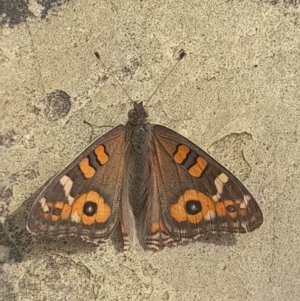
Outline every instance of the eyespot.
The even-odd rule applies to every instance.
[[[230,205],[226,207],[226,211],[232,213],[237,211],[237,209],[234,205]]]
[[[202,206],[200,201],[194,200],[189,200],[191,201],[187,201],[185,205],[186,212],[191,215],[195,215],[202,211]]]
[[[51,213],[51,214],[56,216],[60,216],[62,210],[60,209],[62,208],[53,207]]]
[[[87,216],[93,216],[97,211],[97,204],[93,202],[89,201],[87,203],[86,201],[83,207],[83,214],[85,214]]]

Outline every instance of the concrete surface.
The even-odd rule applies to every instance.
[[[300,141],[300,12],[297,1],[123,1],[93,1],[71,0],[55,5],[57,1],[23,2],[3,1],[1,5],[2,12],[1,47],[0,149],[1,157],[0,211],[4,225],[0,227],[0,300],[245,300],[300,300],[300,203],[299,198],[300,186]],[[107,75],[92,53],[97,50],[110,71],[115,75],[132,99],[147,100],[174,63],[174,53],[183,47],[187,55],[154,96],[148,107],[152,122],[167,125],[194,141],[237,175],[254,195],[262,208],[265,220],[261,228],[246,235],[209,237],[192,244],[166,249],[159,253],[145,252],[137,245],[127,252],[120,252],[116,239],[98,248],[74,239],[51,240],[46,237],[36,241],[25,231],[25,224],[30,206],[47,181],[75,157],[90,141],[91,128],[82,122],[86,120],[97,125],[126,123],[130,101],[111,76]],[[94,128],[93,138],[107,130]]]

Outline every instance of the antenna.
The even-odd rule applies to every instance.
[[[181,60],[186,56],[186,52],[182,49],[178,52],[177,61],[175,64],[163,79],[161,82],[154,91],[148,99],[144,105],[145,108],[146,106],[150,101],[155,94],[165,81],[173,71]]]
[[[100,55],[96,50],[94,53],[97,58],[101,63],[106,71],[111,75],[109,76],[112,76],[119,86],[127,96],[130,101],[133,102],[134,102],[131,98],[127,92],[120,83],[117,79],[113,74],[109,72],[106,66],[102,60],[101,59]]]
[[[186,52],[182,49],[177,52],[177,56],[176,58],[177,62],[175,64],[163,79],[151,95],[146,102],[143,107],[147,107],[146,106],[152,98],[162,85],[169,76],[173,71],[181,60],[186,56]],[[107,67],[101,59],[100,55],[96,50],[94,53],[97,58],[101,63],[106,71],[112,76],[119,86],[124,92],[127,96],[130,101],[133,102],[134,102],[131,98],[127,92],[120,83],[114,75],[108,71]]]

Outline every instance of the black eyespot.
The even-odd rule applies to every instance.
[[[62,208],[59,208],[53,207],[51,213],[51,214],[56,216],[60,216],[62,210],[60,209]]]
[[[187,202],[186,201],[185,208],[187,213],[191,215],[195,215],[202,211],[202,206],[200,201],[191,200]]]
[[[97,211],[97,204],[93,202],[89,201],[85,203],[83,209],[83,214],[87,215],[88,216],[93,216]]]
[[[237,209],[236,208],[234,205],[230,205],[226,207],[227,212],[233,213],[231,212],[236,212]]]

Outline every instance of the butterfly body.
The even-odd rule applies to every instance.
[[[96,140],[86,149],[67,167],[54,178],[34,203],[28,218],[27,229],[35,235],[46,234],[51,236],[72,235],[81,236],[84,240],[100,243],[109,238],[120,224],[124,243],[124,249],[128,248],[136,232],[140,243],[146,249],[159,250],[166,246],[197,238],[207,232],[225,232],[242,233],[256,229],[263,223],[262,213],[256,201],[246,188],[227,170],[197,146],[183,136],[164,126],[149,123],[142,103],[134,103],[134,108],[128,112],[129,119],[125,126],[119,125]]]

